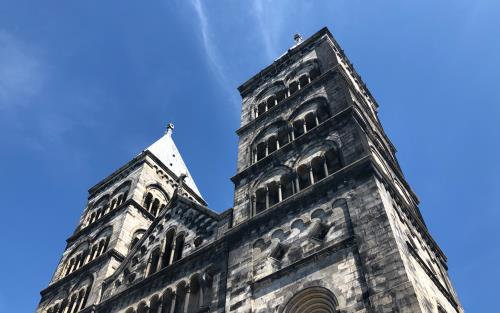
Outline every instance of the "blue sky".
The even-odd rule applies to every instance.
[[[2,196],[0,230],[1,259],[0,312],[33,312],[39,300],[39,291],[47,285],[63,251],[66,238],[71,234],[84,207],[88,188],[122,165],[159,137],[170,120],[175,124],[174,138],[199,188],[211,207],[220,211],[231,207],[233,186],[229,179],[234,174],[240,102],[236,87],[288,49],[296,32],[309,36],[324,26],[329,27],[380,104],[380,116],[387,133],[398,149],[398,157],[408,180],[421,199],[421,210],[431,232],[449,258],[450,273],[467,312],[489,312],[497,303],[500,248],[498,195],[500,167],[499,125],[500,111],[498,87],[500,68],[500,2],[483,0],[417,1],[202,1],[198,0],[144,1],[0,1],[0,188]]]

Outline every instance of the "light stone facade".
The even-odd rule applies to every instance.
[[[241,127],[237,131],[239,138],[237,172],[232,179],[235,186],[234,208],[221,213],[208,209],[172,139],[171,124],[164,136],[132,160],[89,190],[88,204],[74,233],[67,241],[67,247],[48,287],[41,292],[42,297],[37,313],[183,313],[206,312],[264,313],[313,312],[464,312],[449,279],[445,256],[429,233],[418,208],[418,199],[406,182],[395,156],[395,149],[384,132],[376,113],[378,105],[326,27],[304,41],[297,35],[295,45],[273,63],[238,88],[242,97]]]

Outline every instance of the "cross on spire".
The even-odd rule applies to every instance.
[[[165,134],[172,134],[172,133],[174,129],[174,124],[170,122],[167,125],[167,130],[166,128]]]
[[[296,45],[300,44],[303,40],[302,36],[298,33],[297,32],[294,36],[294,40],[296,44]]]

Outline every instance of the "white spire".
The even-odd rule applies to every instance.
[[[167,128],[163,136],[147,148],[145,150],[149,151],[154,155],[179,178],[182,175],[186,175],[184,183],[197,194],[202,197],[197,187],[174,142],[172,138],[172,134],[174,127],[173,123],[168,123]]]

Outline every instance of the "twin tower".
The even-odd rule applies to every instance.
[[[42,291],[37,313],[255,313],[414,312],[464,312],[448,277],[446,257],[430,235],[418,208],[418,200],[406,181],[395,156],[395,149],[385,133],[377,116],[378,105],[329,31],[325,28],[306,40],[296,37],[296,44],[277,60],[239,87],[242,98],[241,126],[237,131],[239,138],[237,172],[231,179],[235,185],[234,207],[221,213],[208,208],[172,139],[172,124],[163,136],[140,154],[89,190],[88,203],[74,233],[68,238],[65,251],[48,287]]]

